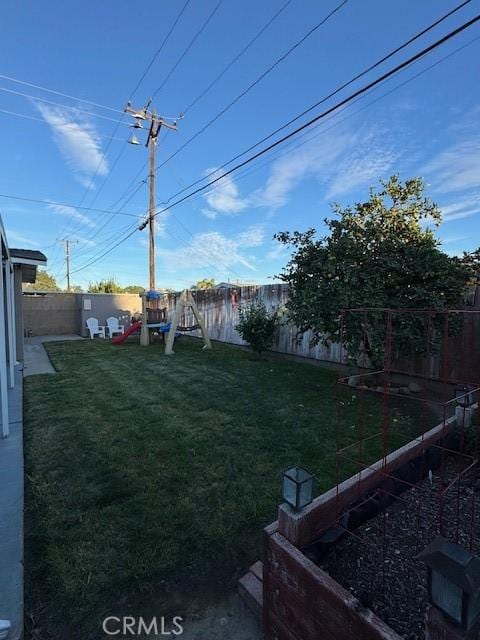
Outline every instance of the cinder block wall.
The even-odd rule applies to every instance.
[[[79,319],[77,307],[77,294],[71,293],[54,292],[43,295],[23,295],[22,299],[23,305],[24,330],[27,336],[30,332],[33,335],[70,334],[79,332]]]
[[[98,319],[100,325],[105,325],[108,317],[113,316],[119,318],[120,324],[128,325],[132,316],[140,314],[142,306],[139,294],[78,294],[79,329],[76,331],[85,337],[88,333],[85,323],[89,317],[94,317]]]
[[[106,324],[106,318],[110,316],[118,317],[121,323],[128,324],[132,315],[141,312],[141,298],[136,294],[93,294],[79,293],[49,292],[41,295],[23,295],[23,307],[24,327],[26,334],[30,331],[32,335],[73,334],[87,335],[85,324],[87,317],[96,317],[101,325]]]

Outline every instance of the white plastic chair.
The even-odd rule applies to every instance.
[[[97,318],[91,317],[86,320],[86,324],[90,334],[90,338],[93,339],[97,335],[105,340],[105,327],[99,325]]]
[[[124,325],[120,325],[119,322],[118,318],[114,317],[110,317],[106,319],[109,335],[112,339],[113,338],[115,334],[123,334],[124,332]]]

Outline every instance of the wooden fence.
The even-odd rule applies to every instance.
[[[287,286],[281,284],[239,287],[235,289],[220,289],[198,290],[193,293],[200,311],[204,318],[209,335],[212,339],[233,344],[245,345],[235,328],[239,321],[239,307],[248,305],[255,300],[262,300],[268,309],[278,311],[283,316],[286,302],[288,298]],[[336,363],[340,362],[341,350],[338,344],[311,346],[312,332],[307,332],[297,337],[297,330],[283,318],[276,335],[272,350],[276,352],[291,354],[317,360],[329,361]],[[179,294],[169,295],[168,304],[170,318],[177,301]],[[195,324],[193,317],[188,315],[182,320],[181,325],[191,325]],[[195,331],[191,335],[198,335]]]

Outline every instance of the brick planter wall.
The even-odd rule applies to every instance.
[[[317,498],[305,509],[298,514],[283,504],[279,510],[279,520],[265,529],[264,537],[263,588],[263,618],[266,640],[400,640],[400,636],[369,609],[365,608],[355,597],[309,559],[302,551],[334,528],[340,517],[368,492],[384,484],[386,477],[384,471],[391,476],[420,457],[429,455],[429,448],[449,437],[455,421],[452,417],[446,424],[440,424],[426,433],[421,440],[415,440],[387,456],[386,461],[379,461],[361,474],[357,474]],[[439,634],[431,636],[432,640],[446,640]]]

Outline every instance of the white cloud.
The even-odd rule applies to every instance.
[[[480,212],[480,193],[473,193],[445,206],[440,206],[443,218],[443,222],[448,222],[469,217]]]
[[[239,213],[245,209],[248,205],[248,200],[241,198],[238,187],[231,176],[227,176],[213,185],[212,189],[206,192],[203,196],[210,209],[201,210],[203,214],[213,219],[218,214],[228,214],[230,215]],[[218,177],[221,173],[217,171],[213,174],[212,178]],[[213,168],[209,168],[206,173],[210,173],[216,170]]]
[[[356,140],[351,141],[345,154],[335,168],[335,174],[329,184],[325,199],[330,199],[350,192],[356,188],[368,184],[377,183],[379,178],[385,178],[393,166],[399,155],[387,142],[379,131],[370,130],[356,135]]]
[[[69,217],[80,222],[86,226],[90,227],[94,227],[96,226],[94,222],[84,214],[77,209],[73,207],[64,205],[49,203],[48,208],[58,214]]]
[[[218,214],[218,213],[212,210],[207,208],[203,208],[201,211],[202,215],[209,219],[214,220],[217,218]]]
[[[477,188],[480,183],[480,135],[469,134],[466,138],[455,143],[446,148],[424,166],[421,171],[437,191],[441,193]]]
[[[88,247],[92,247],[97,245],[97,243],[93,240],[89,238],[85,238],[81,236],[77,235],[76,234],[75,239],[79,245],[82,245]]]
[[[370,183],[385,175],[392,166],[397,156],[384,131],[380,128],[362,127],[357,130],[345,127],[332,133],[321,131],[301,146],[284,155],[274,163],[265,187],[255,192],[253,200],[257,206],[265,206],[275,209],[285,205],[292,191],[305,179],[314,178],[327,187],[326,200],[352,191],[356,187]]]
[[[54,107],[39,103],[34,103],[44,119],[49,124],[52,130],[54,140],[63,156],[72,169],[78,181],[86,187],[91,186],[91,178],[95,173],[100,176],[107,175],[109,168],[98,141],[98,134],[92,125],[75,116],[75,111],[64,109],[60,107]]]
[[[442,238],[441,239],[442,244],[450,244],[458,242],[460,242],[469,238],[469,236],[463,236],[465,235],[461,236],[449,236]]]
[[[274,162],[271,173],[264,188],[257,192],[255,197],[256,205],[270,207],[274,209],[282,206],[287,202],[290,192],[304,179],[312,175],[316,175],[327,163],[320,147],[317,143],[310,143],[303,148],[296,150]]]
[[[8,239],[9,245],[13,246],[14,243],[19,246],[32,247],[38,247],[41,245],[37,242],[32,240],[28,237],[7,228],[6,233]]]
[[[155,233],[157,237],[165,237],[166,233],[166,224],[169,214],[167,210],[156,215],[155,220]]]
[[[208,232],[204,233],[196,234],[188,244],[175,250],[158,249],[157,254],[164,259],[165,265],[170,271],[177,271],[182,268],[192,268],[207,267],[213,265],[223,268],[227,268],[237,264],[243,265],[249,269],[255,270],[255,268],[250,260],[240,252],[241,245],[238,240],[232,240],[217,232]]]
[[[291,248],[284,244],[278,242],[266,253],[266,259],[270,260],[274,260],[282,258],[287,258],[291,252]]]
[[[166,211],[159,214],[155,217],[155,222],[154,226],[155,230],[155,238],[163,238],[167,235],[166,232],[166,223],[170,212]],[[138,241],[141,246],[148,248],[149,244],[149,229],[148,224],[142,233],[138,236]]]
[[[256,247],[262,245],[264,240],[264,229],[263,225],[259,224],[257,225],[253,225],[243,232],[238,235],[237,240],[239,246],[244,247]]]

